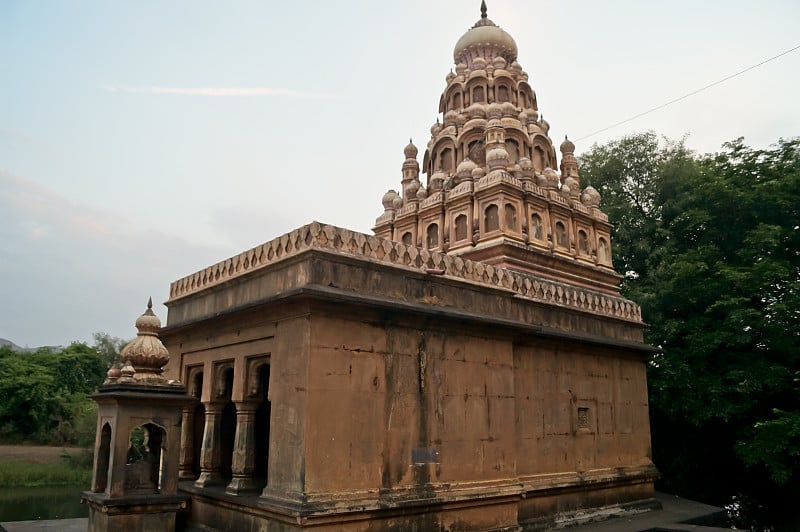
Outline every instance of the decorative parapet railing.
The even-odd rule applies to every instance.
[[[397,217],[401,217],[410,214],[415,213],[418,209],[418,202],[409,202],[397,211]]]
[[[495,171],[490,172],[485,176],[479,179],[475,187],[478,191],[499,183],[505,183],[521,190],[523,186],[521,182],[506,171]]]
[[[421,201],[419,206],[421,210],[422,209],[434,205],[443,203],[444,199],[444,193],[441,191],[439,191]]]
[[[170,300],[175,300],[242,276],[308,250],[316,249],[417,270],[435,269],[444,271],[444,276],[514,292],[518,296],[538,302],[641,323],[641,308],[627,299],[494,266],[416,247],[318,222],[312,222],[279,237],[171,283]]]

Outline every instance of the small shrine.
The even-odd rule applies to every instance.
[[[99,405],[94,467],[91,490],[83,493],[82,501],[89,506],[89,532],[175,530],[176,513],[187,508],[188,496],[178,493],[178,471],[181,431],[181,414],[184,406],[193,401],[179,382],[166,380],[161,370],[169,361],[169,353],[158,338],[161,322],[152,310],[152,301],[148,301],[147,310],[136,320],[137,336],[121,352],[121,368],[115,366],[110,369],[103,384],[92,397]]]

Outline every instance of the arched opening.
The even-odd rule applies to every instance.
[[[224,383],[223,393],[224,391],[223,399],[226,403],[222,411],[221,422],[221,439],[220,443],[221,455],[220,471],[223,478],[232,478],[232,458],[235,440],[236,424],[236,409],[235,405],[231,400],[231,396],[233,385],[234,371],[233,367],[228,367],[223,370],[222,378]]]
[[[499,210],[497,205],[492,204],[487,207],[484,211],[484,227],[486,232],[490,232],[492,231],[499,230]]]
[[[506,139],[506,147],[508,155],[508,160],[510,165],[516,164],[519,159],[519,145],[515,140],[511,139]]]
[[[541,174],[545,167],[546,156],[542,147],[537,145],[533,147],[533,163],[536,173]]]
[[[600,237],[598,244],[598,259],[600,263],[610,263],[609,256],[608,244],[605,238]]]
[[[258,371],[259,393],[258,391],[259,405],[256,412],[255,425],[255,467],[254,476],[266,482],[268,469],[270,430],[271,403],[269,399],[269,388],[270,366],[267,362],[261,366]]]
[[[496,101],[501,103],[506,102],[510,100],[508,87],[505,85],[499,85],[497,88],[497,94]]]
[[[205,406],[199,401],[195,407],[193,413],[192,434],[188,436],[192,437],[192,448],[194,451],[192,458],[192,471],[195,479],[201,474],[200,461],[203,437],[205,426]],[[191,395],[199,400],[202,396],[203,380],[203,372],[199,371],[193,375],[190,389]]]
[[[588,237],[585,231],[579,229],[578,236],[578,245],[579,253],[583,255],[589,255],[589,246]]]
[[[439,160],[438,169],[446,173],[451,173],[453,168],[453,150],[449,147],[447,147],[442,149],[439,155]]]
[[[567,248],[568,246],[568,239],[567,235],[566,226],[562,222],[558,221],[555,226],[556,240],[556,245],[560,247]]]
[[[507,230],[518,231],[517,226],[517,216],[516,209],[511,203],[507,203],[504,210],[505,218],[505,227]]]
[[[95,484],[92,490],[97,493],[105,492],[108,482],[110,458],[110,450],[112,431],[109,423],[105,423],[101,429],[99,446],[98,446],[94,472]]]
[[[459,92],[455,92],[452,96],[452,108],[456,110],[460,109],[462,107],[461,98],[461,93]]]
[[[467,237],[467,217],[463,214],[459,214],[455,219],[455,240],[458,241],[465,240]]]
[[[165,433],[162,428],[152,423],[146,423],[131,430],[129,437],[129,444],[125,468],[124,481],[125,492],[131,494],[149,494],[160,493],[162,481],[161,476],[162,470],[163,448]]]
[[[531,218],[531,238],[538,240],[543,240],[543,227],[542,218],[537,214],[533,214]]]
[[[438,224],[434,223],[427,226],[426,237],[426,249],[436,249],[439,245],[439,239],[438,230],[439,232]]]
[[[411,232],[405,232],[402,236],[401,241],[403,244],[408,245],[412,245],[413,241],[413,236]]]
[[[485,148],[484,144],[482,140],[476,140],[469,143],[467,150],[469,159],[479,166],[485,165]]]
[[[485,101],[485,95],[483,86],[477,86],[473,88],[472,95],[472,99],[473,103],[481,103]]]

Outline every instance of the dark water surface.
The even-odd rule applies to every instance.
[[[81,492],[87,489],[85,485],[76,486],[8,487],[0,487],[0,522],[27,520],[39,520],[84,517],[88,517],[88,507],[80,503]]]

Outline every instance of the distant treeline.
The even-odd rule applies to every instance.
[[[103,382],[106,373],[124,342],[103,333],[96,333],[94,346],[76,342],[60,350],[41,348],[34,351],[18,351],[7,345],[0,347],[0,442],[7,444],[24,443],[89,446],[93,444],[96,424],[96,406],[89,396]]]

